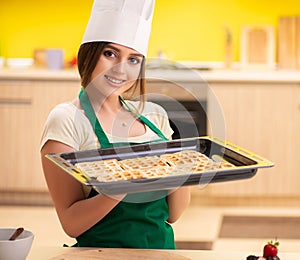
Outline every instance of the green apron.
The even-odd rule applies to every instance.
[[[85,232],[76,238],[78,246],[83,247],[129,248],[169,249],[175,249],[174,238],[174,234],[171,225],[166,222],[169,216],[169,210],[166,197],[168,191],[156,191],[154,192],[147,192],[132,194],[128,195],[101,220],[95,225]],[[79,97],[82,106],[90,122],[93,127],[102,148],[107,148],[124,145],[133,145],[128,143],[110,143],[97,118],[88,98],[85,91],[81,90]],[[151,123],[148,119],[141,115],[134,114],[146,125],[160,137],[157,141],[166,141],[168,140],[156,126]],[[123,99],[120,98],[121,102],[133,113],[134,113]],[[89,196],[89,198],[98,194],[93,188]]]

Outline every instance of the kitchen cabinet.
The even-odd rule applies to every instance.
[[[170,82],[163,83],[158,80],[152,79],[148,82],[149,93],[160,93],[162,99],[167,97],[174,100],[189,101],[194,100],[195,96],[181,91],[182,87],[172,85],[172,74],[176,77],[175,83],[179,83],[197,95],[198,100],[205,102],[207,114],[207,128],[208,134],[217,135],[225,131],[225,136],[220,136],[242,147],[261,155],[274,162],[275,167],[267,169],[260,169],[252,179],[223,183],[218,183],[202,187],[192,187],[192,194],[194,203],[202,202],[217,205],[235,204],[240,200],[242,205],[246,205],[248,200],[253,200],[256,206],[262,201],[266,201],[276,205],[284,205],[293,200],[295,205],[300,203],[300,166],[299,162],[300,156],[300,74],[262,73],[254,77],[250,73],[208,72],[200,76],[208,81],[209,88],[204,84],[198,84],[199,76],[194,79],[176,71],[168,75]],[[22,197],[26,191],[32,193],[34,198],[36,192],[48,193],[40,162],[39,145],[44,123],[50,110],[57,104],[72,99],[77,96],[80,86],[78,74],[63,71],[52,73],[42,71],[23,73],[14,72],[0,73],[0,119],[1,127],[0,132],[2,140],[0,151],[1,160],[0,185],[0,195],[4,192],[19,192]],[[212,127],[212,122],[222,122]],[[225,127],[220,130],[215,127]]]
[[[32,160],[34,152],[32,145],[35,137],[30,134],[33,128],[33,95],[31,86],[29,81],[24,81],[17,84],[10,82],[1,82],[1,92],[0,117],[1,127],[0,132],[2,141],[1,142],[0,157],[1,155],[1,172],[0,170],[1,180],[0,185],[1,189],[9,189],[17,187],[24,188],[27,184],[31,185],[34,179],[30,173],[33,169],[36,160]],[[33,163],[28,163],[30,161]]]
[[[9,192],[8,200],[11,200],[11,192],[13,192],[16,201],[20,201],[18,197],[27,194],[29,200],[34,203],[35,192],[47,197],[47,189],[40,161],[39,146],[44,123],[50,111],[55,105],[65,101],[71,100],[77,96],[80,86],[80,78],[73,73],[64,72],[50,73],[49,71],[41,72],[28,71],[28,73],[16,72],[17,73],[9,72],[7,76],[0,74],[0,120],[2,127],[0,131],[3,140],[0,153],[2,159],[2,170],[0,173],[1,180],[0,185],[0,193],[5,193]],[[195,98],[190,94],[185,91],[182,97],[181,88],[175,84],[154,80],[148,81],[150,93],[161,93],[153,96],[155,100],[157,97],[160,101],[166,98],[173,100],[183,100],[186,102],[192,102]],[[194,93],[198,85],[190,81],[187,85]],[[205,101],[205,93],[201,92],[198,100]],[[185,82],[180,83],[186,85]]]
[[[0,134],[2,139],[0,151],[1,161],[1,168],[0,175],[1,179],[0,186],[0,191],[12,191],[19,192],[30,191],[30,192],[47,190],[40,161],[39,144],[43,126],[49,112],[57,103],[70,100],[74,98],[79,90],[80,86],[77,81],[52,81],[26,79],[24,80],[2,80],[0,82],[0,121],[1,125]]]
[[[299,149],[300,143],[300,83],[266,82],[211,82],[210,87],[218,99],[221,107],[226,124],[226,139],[240,146],[258,154],[274,162],[275,167],[267,169],[260,169],[254,177],[248,180],[210,185],[206,190],[207,194],[225,199],[226,201],[226,197],[250,197],[264,198],[268,197],[295,198],[300,196],[300,163],[299,165],[300,153]],[[213,105],[208,100],[208,118],[212,117],[216,117]]]

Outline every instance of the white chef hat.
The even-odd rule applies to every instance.
[[[94,4],[92,9],[90,18],[83,38],[82,43],[101,41],[111,42],[123,45],[131,48],[146,56],[148,48],[148,44],[150,36],[152,21],[155,0],[94,0]]]

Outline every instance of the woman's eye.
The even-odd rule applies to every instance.
[[[132,57],[133,58],[129,58],[129,62],[132,64],[139,64],[141,62],[140,59]]]
[[[115,57],[116,56],[114,52],[109,50],[105,51],[104,51],[103,55],[104,53],[104,56],[109,57]]]

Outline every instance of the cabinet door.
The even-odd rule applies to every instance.
[[[0,186],[0,190],[13,191],[43,191],[47,190],[42,170],[40,159],[40,141],[45,121],[50,111],[56,104],[74,99],[80,88],[79,82],[57,81],[1,81],[0,86],[1,90],[0,95],[0,120],[1,126],[0,133],[2,138],[0,151],[1,161],[1,168],[0,175],[1,179]]]
[[[4,190],[10,190],[19,187],[21,190],[31,183],[31,177],[30,173],[32,169],[31,164],[32,164],[31,157],[33,153],[32,142],[35,137],[29,134],[31,131],[33,124],[33,103],[32,86],[31,82],[27,81],[17,82],[6,81],[1,82],[0,101],[0,122],[1,126],[0,130],[1,142],[0,154],[1,160],[1,168],[0,175],[1,177],[0,188]]]
[[[40,141],[45,122],[47,118],[50,111],[58,104],[64,102],[69,102],[75,99],[79,93],[80,87],[80,83],[76,81],[36,81],[33,83],[34,88],[33,95],[34,99],[34,103],[32,104],[33,114],[33,123],[34,127],[31,131],[31,135],[35,137],[32,141],[32,147],[33,153],[31,158],[33,167],[32,168],[31,176],[33,176],[33,180],[31,184],[32,188],[38,190],[46,190],[46,186],[42,169],[40,157]]]
[[[211,86],[219,101],[223,111],[226,124],[226,139],[242,147],[261,155],[274,162],[275,167],[268,169],[259,169],[256,175],[251,179],[227,183],[214,184],[209,186],[208,190],[211,194],[225,196],[300,196],[300,163],[299,165],[300,153],[299,149],[300,141],[300,87],[295,84],[246,84],[239,83],[223,84],[216,83]],[[213,107],[209,107],[209,113],[208,118],[213,112]]]

